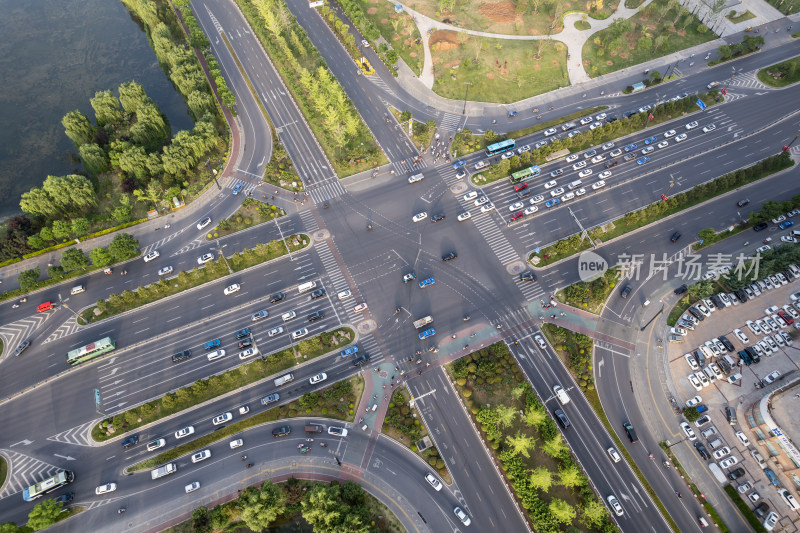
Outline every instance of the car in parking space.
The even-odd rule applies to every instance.
[[[579,177],[582,178],[584,178],[592,174],[593,173],[592,169],[585,169],[579,173]]]
[[[232,194],[234,195],[238,195],[241,191],[244,185],[244,183],[242,182],[238,182],[234,187],[232,190]]]
[[[173,267],[171,266],[166,266],[160,269],[159,268],[158,275],[161,276],[171,274],[173,271]]]
[[[557,132],[556,128],[551,128],[547,129],[543,132],[545,136],[549,137],[557,133]]]
[[[779,224],[779,228],[782,229],[786,229],[794,225],[794,222],[791,220],[785,220]]]
[[[636,149],[637,148],[637,144],[636,143],[632,143],[625,146],[624,149],[625,152],[629,152]]]
[[[441,491],[442,487],[442,483],[432,474],[430,473],[426,473],[424,477],[427,482],[431,485],[433,489],[437,491]]]
[[[716,127],[713,123],[703,127],[702,131],[705,133],[711,132],[712,131],[716,129]]]
[[[699,366],[697,362],[692,354],[686,353],[684,357],[687,363],[693,371],[699,370]],[[694,400],[694,399],[687,401],[687,406],[690,407],[697,404],[690,404],[688,403]],[[700,398],[698,395],[694,398]],[[697,401],[699,404],[702,400]]]
[[[457,220],[459,221],[463,221],[467,220],[471,218],[471,213],[468,211],[466,211],[461,213],[457,216]]]
[[[594,164],[604,161],[606,159],[606,155],[600,154],[599,154],[591,158],[591,163]]]
[[[224,424],[222,423],[229,422],[233,418],[231,412],[226,412],[217,416],[212,419],[212,424],[217,425]]]
[[[688,137],[689,136],[685,133],[683,133],[681,134],[676,136],[675,138],[675,142],[681,142],[687,139]]]
[[[650,158],[648,156],[644,156],[638,159],[637,160],[637,164],[640,165],[641,165],[645,164],[650,161]]]
[[[198,264],[202,265],[208,262],[213,260],[214,257],[213,254],[207,253],[208,254],[204,254],[197,259]]]
[[[779,520],[779,515],[773,511],[770,511],[764,519],[763,524],[764,529],[768,531],[772,531],[777,524]]]
[[[572,165],[573,170],[578,170],[583,168],[586,167],[587,163],[586,161],[580,161]]]
[[[622,154],[622,150],[621,148],[617,148],[608,153],[610,157],[617,157],[621,155]]]
[[[708,451],[704,444],[698,441],[693,444],[700,455],[704,460],[708,460],[712,457],[711,456]]]
[[[560,201],[558,198],[553,198],[549,200],[548,200],[545,205],[549,208],[554,206],[561,202]]]
[[[624,155],[623,160],[626,162],[636,159],[636,155],[632,153],[631,153]]]
[[[202,461],[211,457],[211,451],[207,449],[196,453],[191,456],[191,459],[192,463],[197,463]]]
[[[574,153],[576,154],[571,154],[566,157],[565,160],[568,163],[576,160],[579,158],[580,154]]]
[[[800,506],[792,494],[786,489],[779,489],[778,493],[785,504],[793,510],[797,511],[796,510],[800,509]]]
[[[733,470],[728,473],[728,477],[730,480],[734,480],[738,479],[743,476],[747,472],[742,468],[740,467]]]
[[[537,343],[541,350],[542,349],[546,349],[547,345],[542,336],[538,334],[536,334],[535,336],[534,334],[534,339]]]
[[[149,262],[159,257],[160,255],[159,251],[154,250],[147,254],[143,257],[144,262]]]
[[[780,377],[781,373],[779,370],[775,370],[763,378],[763,381],[768,384],[771,384],[776,381]]]
[[[289,426],[281,426],[274,428],[272,431],[272,436],[275,437],[286,436],[290,434],[291,434],[291,427]]]
[[[95,489],[95,494],[100,495],[108,493],[113,492],[117,489],[117,483],[108,483],[103,485],[99,486]]]
[[[789,314],[792,318],[796,319],[800,319],[800,313],[793,307],[789,305],[784,305],[782,308],[785,313]]]
[[[327,379],[327,374],[323,372],[315,375],[309,379],[309,383],[312,385],[323,382]]]
[[[721,468],[728,468],[738,463],[739,462],[737,457],[736,456],[732,456],[722,460],[718,463]]]
[[[695,374],[690,374],[686,377],[692,386],[697,392],[702,391],[703,387],[702,384]]]
[[[346,428],[331,426],[327,429],[328,434],[335,436],[345,437],[348,435],[348,431]]]
[[[480,209],[481,213],[486,213],[494,209],[495,208],[494,204],[490,202],[490,203],[483,205],[482,205]]]
[[[686,130],[690,130],[695,128],[698,127],[698,123],[697,121],[693,121],[691,122],[686,124],[685,127]]]
[[[713,452],[713,457],[717,460],[721,459],[727,455],[729,455],[731,451],[729,447],[725,446],[723,446],[723,447]]]
[[[696,435],[693,430],[687,422],[684,421],[680,423],[680,426],[688,439],[692,441],[697,439]]]
[[[175,437],[176,439],[180,439],[188,436],[193,434],[195,431],[193,426],[188,426],[182,429],[181,429],[175,433]]]
[[[416,214],[412,217],[412,222],[418,222],[423,220],[427,218],[427,213],[425,212],[421,212]]]
[[[700,396],[696,396],[686,401],[685,404],[688,407],[694,407],[702,403],[702,397]],[[692,354],[686,354],[687,361],[691,359],[693,362],[694,360],[691,355]],[[694,367],[697,367],[696,361],[695,363]]]
[[[710,417],[707,415],[703,415],[695,421],[695,425],[699,428],[706,424],[710,422]]]
[[[745,446],[749,446],[750,442],[747,436],[741,431],[738,431],[735,433],[738,440]]]

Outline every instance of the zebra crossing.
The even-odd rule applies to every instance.
[[[727,103],[731,103],[739,99],[744,98],[748,96],[747,94],[735,93],[728,91],[724,96],[724,102]]]
[[[229,189],[234,189],[237,185],[242,184],[239,194],[246,196],[257,188],[261,184],[259,183],[255,184],[251,182],[238,178],[230,177],[224,185],[224,188]]]
[[[186,227],[176,231],[159,240],[142,247],[142,256],[152,251],[160,248],[180,235],[190,227]],[[199,237],[183,247],[181,250],[188,251],[197,247],[204,243],[199,241],[206,239]]]
[[[14,349],[27,338],[31,337],[33,332],[41,326],[52,316],[56,316],[56,311],[45,313],[39,313],[35,315],[0,327],[0,338],[2,338],[4,348],[9,351]]]
[[[728,87],[737,87],[761,90],[771,90],[772,88],[761,82],[757,77],[757,71],[753,70],[743,74],[739,74],[732,80],[724,84]]]
[[[368,80],[388,94],[396,98],[398,98],[396,94],[386,83],[380,76],[366,76],[367,81]]]
[[[91,446],[91,431],[96,421],[90,421],[75,427],[46,438],[50,441],[82,446]]]
[[[336,177],[333,177],[309,187],[307,189],[312,200],[316,204],[324,203],[334,198],[342,196],[345,192],[344,188]]]
[[[515,283],[524,297],[526,301],[534,301],[541,298],[546,294],[540,283],[522,280],[521,281],[517,275],[515,278]]]
[[[481,213],[471,216],[474,223],[494,254],[500,260],[501,264],[505,265],[513,261],[520,259],[516,251],[499,227],[492,219],[495,213],[491,212],[485,214]]]
[[[9,470],[10,474],[0,493],[0,499],[16,494],[42,480],[51,477],[63,469],[25,454],[10,450],[5,449],[1,452],[7,459],[10,466]]]
[[[72,313],[69,318],[46,338],[41,344],[46,344],[55,341],[67,336],[74,334],[79,328],[76,315]]]
[[[306,210],[299,213],[300,223],[300,228],[298,228],[298,232],[303,232],[312,233],[318,229],[317,221],[316,220],[311,212]]]
[[[445,112],[439,124],[440,129],[453,132],[458,131],[458,129],[462,127],[462,121],[464,120],[464,116],[460,115],[456,115],[449,113]]]

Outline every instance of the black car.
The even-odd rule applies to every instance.
[[[736,295],[742,303],[746,303],[749,299],[746,292],[742,289],[739,289],[735,291]]]
[[[521,200],[531,195],[531,193],[530,189],[525,189],[516,193],[517,199]]]
[[[251,347],[253,343],[251,338],[246,338],[241,341],[239,341],[238,346],[239,349],[243,349],[246,348]]]
[[[435,222],[446,219],[445,218],[445,213],[441,212],[431,216],[431,221],[434,222]]]
[[[679,295],[684,293],[688,291],[688,288],[686,284],[683,284],[674,290],[674,294]]]
[[[248,337],[251,333],[249,328],[244,328],[240,330],[235,332],[235,337],[238,339],[245,338],[243,337]]]
[[[275,437],[286,436],[290,434],[291,432],[291,427],[289,426],[281,426],[272,430],[272,436]]]
[[[522,281],[536,281],[536,277],[534,273],[529,271],[525,271],[525,272],[520,273],[519,278]]]
[[[605,168],[610,168],[614,167],[618,164],[618,160],[614,159],[615,160],[611,160],[605,163]]]
[[[624,118],[628,118],[638,113],[638,110],[634,110],[632,111],[628,111],[623,113]]]
[[[614,122],[618,120],[618,117],[614,115],[610,115],[612,116],[608,116],[605,120],[606,123],[610,123]]]
[[[134,435],[124,440],[121,444],[123,448],[128,448],[133,446],[137,444],[139,440],[139,439],[138,435]]]
[[[694,445],[701,457],[705,460],[710,460],[711,456],[704,444],[700,442],[695,442]]]
[[[555,409],[554,415],[559,424],[565,429],[570,427],[570,423],[564,412],[560,409]]]
[[[734,347],[730,340],[725,337],[724,335],[721,335],[718,337],[720,341],[725,347],[727,351],[732,352],[734,351]]]
[[[370,358],[369,354],[365,353],[363,353],[363,354],[353,359],[352,363],[355,367],[360,365],[368,362]]]
[[[676,231],[671,237],[670,239],[673,243],[677,241],[681,236],[681,233]]]
[[[173,363],[182,361],[190,358],[192,354],[191,350],[184,350],[184,351],[177,353],[172,356],[172,361]]]
[[[326,293],[325,289],[317,289],[311,293],[311,299],[316,299],[321,297],[325,295]]]
[[[321,319],[324,318],[324,312],[322,311],[316,311],[308,316],[307,319],[309,322],[313,322]]]
[[[751,202],[747,199],[743,200],[741,200],[736,203],[737,207],[743,207],[749,204]]]
[[[694,306],[688,307],[688,311],[692,316],[700,321],[704,321],[704,315],[697,310]]]
[[[630,161],[636,158],[637,156],[637,155],[633,153],[628,153],[630,154],[626,154],[623,158],[625,162]]]
[[[272,303],[276,303],[282,301],[285,297],[285,293],[281,292],[270,297],[269,302]]]
[[[756,224],[753,228],[755,232],[761,231],[767,228],[769,223],[763,222],[762,223]]]
[[[620,296],[623,298],[627,298],[630,293],[632,290],[632,286],[628,283],[623,289],[621,292]]]
[[[764,518],[769,511],[769,505],[765,502],[762,501],[759,505],[754,508],[753,512],[760,518]]]
[[[64,504],[71,502],[74,498],[74,492],[68,492],[64,494],[63,494],[54,500],[58,503],[63,505]]]
[[[745,470],[744,469],[740,467],[728,473],[728,478],[732,480],[735,480],[741,477],[745,474]]]
[[[30,340],[25,340],[18,346],[14,352],[14,356],[18,356],[25,350],[32,345]]]
[[[623,426],[628,436],[631,443],[634,443],[638,441],[638,437],[631,423],[627,421],[623,422]]]
[[[457,256],[456,252],[448,252],[448,253],[442,256],[442,261],[449,261],[454,259],[458,257]]]

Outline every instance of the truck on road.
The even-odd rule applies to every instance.
[[[433,318],[429,315],[424,317],[413,322],[414,328],[418,329],[424,326],[433,322]]]
[[[274,383],[276,387],[278,387],[294,380],[293,374],[289,373],[288,373],[274,380]]]
[[[169,463],[151,471],[151,478],[154,480],[173,473],[177,471],[177,466],[173,463]]]

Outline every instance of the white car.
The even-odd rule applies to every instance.
[[[592,174],[593,173],[592,169],[585,169],[579,173],[579,177],[582,178],[584,178]]]
[[[302,329],[292,332],[292,339],[295,340],[299,339],[306,336],[308,334],[308,330],[306,328],[302,328]]]
[[[738,463],[738,458],[734,456],[731,456],[719,462],[719,466],[722,468],[728,468]]]
[[[687,378],[692,386],[698,392],[703,390],[703,387],[700,381],[695,374],[688,374]]]
[[[746,493],[747,492],[753,488],[752,484],[748,482],[745,482],[737,487],[737,491],[742,494]]]
[[[601,148],[603,151],[608,150],[614,147],[615,146],[615,142],[614,144],[613,140],[602,145]]]
[[[233,417],[231,412],[226,412],[217,416],[212,419],[212,424],[217,425],[230,421]]]
[[[268,331],[268,335],[269,337],[273,337],[282,333],[283,333],[284,329],[283,327],[279,326],[277,327],[272,329]]]
[[[598,178],[602,180],[604,180],[608,178],[612,175],[612,172],[609,170],[604,170],[598,174]]]
[[[697,121],[693,121],[685,125],[685,129],[688,130],[694,129],[694,128],[698,127],[698,123]]]
[[[672,137],[676,135],[676,130],[672,129],[664,133],[664,138],[668,138]]]
[[[591,186],[593,190],[596,190],[605,186],[606,185],[605,181],[601,180],[599,180]]]
[[[251,357],[258,354],[259,352],[258,348],[254,346],[252,347],[247,349],[239,353],[239,359],[243,360]]]
[[[534,334],[534,339],[537,343],[539,345],[540,349],[546,349],[547,346],[544,340],[541,335],[537,334],[535,336]]]
[[[768,384],[770,384],[774,382],[780,377],[781,373],[779,370],[775,370],[763,378],[764,381]]]
[[[176,439],[180,439],[188,436],[194,434],[195,431],[193,426],[188,426],[180,430],[175,433],[175,437]]]
[[[692,354],[686,353],[684,357],[691,369],[691,370],[695,371],[699,370],[699,366],[697,362]],[[688,401],[687,400],[687,405],[689,405]],[[696,397],[694,398],[700,398],[698,397],[700,396]]]
[[[224,295],[229,295],[239,291],[241,287],[240,286],[239,284],[232,284],[224,289]]]
[[[620,455],[615,448],[611,447],[607,449],[608,456],[609,455],[613,462],[617,463],[621,461],[621,457]]]
[[[570,200],[574,198],[575,197],[575,193],[571,192],[567,192],[567,193],[561,196],[560,200],[562,203]]]
[[[208,253],[201,256],[197,259],[198,264],[202,265],[208,262],[213,260],[214,256],[213,254]]]
[[[467,220],[471,218],[471,213],[468,211],[466,211],[461,213],[457,216],[457,220],[459,221],[463,221]]]
[[[488,203],[488,204],[481,206],[482,207],[480,209],[481,213],[486,213],[494,209],[495,207],[493,203]]]
[[[468,526],[471,524],[471,520],[469,516],[459,507],[454,507],[454,513],[464,526]]]
[[[688,135],[684,133],[675,137],[675,142],[681,142],[687,139],[688,137]]]
[[[196,226],[198,230],[201,230],[208,226],[211,222],[211,217],[207,216],[197,223],[197,226]]]
[[[159,252],[155,250],[147,254],[143,257],[144,262],[149,262],[159,257],[160,253]]]
[[[436,491],[440,491],[442,488],[442,484],[434,475],[430,473],[426,473],[425,478],[425,479]]]
[[[474,206],[479,207],[489,202],[489,198],[485,196],[481,196],[474,201]]]
[[[536,195],[530,200],[530,204],[533,205],[543,202],[545,199],[543,195]]]
[[[689,440],[693,441],[697,439],[696,435],[693,430],[687,422],[681,422],[680,425],[684,432],[686,436]]]
[[[709,317],[711,315],[711,311],[704,304],[700,302],[698,302],[695,306],[705,317]]]
[[[504,160],[509,159],[515,155],[515,154],[513,150],[510,150],[502,154],[501,159]]]
[[[699,419],[695,421],[695,425],[699,428],[706,424],[710,422],[710,418],[708,415],[704,415],[699,418]]]
[[[558,188],[551,190],[550,193],[551,197],[555,198],[556,197],[563,195],[565,191],[563,187],[558,187]]]
[[[585,194],[586,193],[586,189],[585,188],[581,188],[575,191],[575,196],[581,196]]]
[[[593,122],[589,127],[590,130],[592,131],[600,127],[602,127],[603,124],[600,122]]]
[[[477,198],[479,192],[475,191],[470,191],[463,196],[464,201],[468,202],[473,200]]]
[[[685,403],[687,407],[693,407],[698,405],[703,402],[702,401],[702,397],[698,395],[686,401]],[[685,354],[689,357],[693,357],[689,354]]]
[[[585,125],[590,123],[593,122],[594,118],[592,116],[588,116],[581,119],[580,122],[581,125]]]
[[[713,123],[706,126],[704,127],[702,131],[705,133],[711,132],[712,131],[716,129],[716,127]]]
[[[423,220],[427,218],[427,213],[425,212],[421,212],[419,213],[418,213],[412,217],[412,222],[418,222]]]
[[[710,382],[706,375],[702,372],[695,372],[695,376],[700,382],[703,387],[706,387],[710,385]]]
[[[515,202],[509,206],[509,211],[511,212],[515,212],[520,210],[524,208],[524,203],[522,202]]]
[[[770,245],[763,245],[759,247],[756,250],[757,253],[764,253],[772,248],[771,247]]]
[[[550,128],[544,131],[544,135],[548,137],[553,135],[557,132],[556,128]]]
[[[800,313],[793,307],[788,305],[784,305],[782,308],[785,312],[792,316],[792,318],[796,319],[800,319]]]
[[[641,150],[641,154],[644,155],[645,155],[654,151],[654,147],[652,146],[647,146]]]
[[[534,205],[527,208],[523,211],[524,215],[529,216],[527,215],[531,215],[538,211],[538,206],[536,206]]]
[[[229,443],[230,448],[233,449],[243,446],[243,439],[235,439]]]
[[[158,271],[158,275],[161,276],[170,274],[174,271],[172,266],[165,266]]]
[[[754,322],[750,320],[747,320],[745,324],[754,334],[758,335],[762,334],[762,331],[760,327]],[[741,336],[740,339],[741,340]]]
[[[725,446],[723,446],[723,447],[713,452],[713,457],[717,460],[718,460],[730,454],[731,451],[729,447]]]
[[[328,434],[336,436],[345,437],[348,435],[348,430],[344,428],[332,426],[328,428]]]
[[[750,442],[747,436],[741,431],[736,431],[736,436],[739,440],[744,446],[749,446]]]
[[[669,143],[665,140],[660,142],[656,146],[660,149],[668,147]]]
[[[608,154],[612,157],[617,157],[621,155],[622,154],[622,150],[621,148],[617,148],[613,150]]]
[[[772,531],[777,524],[780,518],[778,514],[771,510],[767,515],[763,522],[764,529],[768,531]]]
[[[621,505],[617,499],[614,495],[609,495],[607,498],[609,505],[614,512],[618,516],[623,516],[624,512]]]
[[[185,491],[187,494],[197,490],[200,488],[200,483],[199,481],[195,481],[185,486]]]
[[[566,162],[568,162],[568,163],[576,160],[579,158],[579,154],[571,154],[565,158]]]
[[[576,163],[572,165],[573,170],[578,170],[585,167],[587,164],[588,163],[584,160]]]
[[[116,483],[110,483],[100,486],[98,486],[95,490],[96,495],[100,495],[108,493],[113,492],[115,491],[117,487]]]
[[[326,373],[319,373],[309,379],[309,383],[312,385],[323,382],[327,379],[327,377]]]
[[[600,121],[604,120],[607,116],[607,114],[605,113],[600,113],[594,117],[596,121]]]
[[[550,189],[557,186],[557,182],[554,180],[550,180],[544,184],[545,189]]]
[[[800,507],[797,502],[793,495],[789,493],[787,489],[779,489],[778,493],[786,504],[788,506],[793,510],[798,510]]]
[[[605,160],[606,158],[606,156],[602,154],[598,154],[591,159],[591,163],[595,164]]]
[[[191,458],[192,463],[197,463],[211,457],[211,451],[207,449],[202,451],[201,451],[192,455]]]

